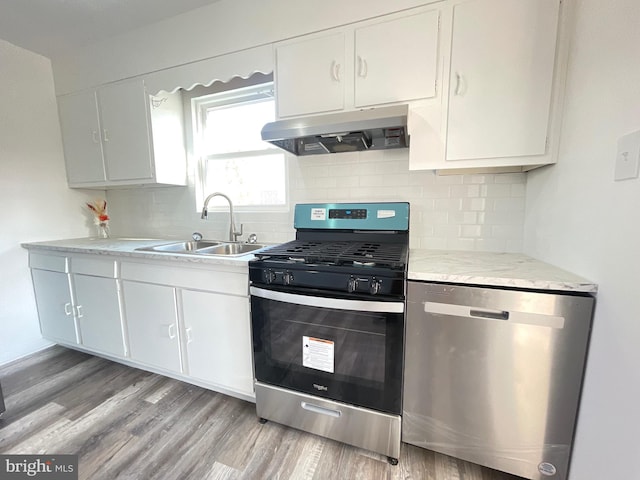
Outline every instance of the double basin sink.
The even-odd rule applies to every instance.
[[[201,255],[228,256],[242,256],[266,247],[266,245],[260,244],[241,243],[217,241],[205,240],[195,241],[189,241],[177,242],[147,247],[142,247],[135,250],[161,253],[178,254]]]

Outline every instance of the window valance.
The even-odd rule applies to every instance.
[[[256,72],[271,73],[274,69],[273,52],[271,44],[262,46],[223,55],[151,73],[144,76],[145,83],[148,93],[153,95],[163,92],[172,93],[180,89],[190,90],[199,85],[208,86],[216,81],[227,82],[235,77],[247,78]]]

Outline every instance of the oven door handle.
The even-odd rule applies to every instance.
[[[306,306],[364,312],[393,313],[404,313],[405,306],[403,302],[385,302],[369,300],[354,300],[302,295],[272,290],[251,286],[250,291],[250,295],[266,299]]]

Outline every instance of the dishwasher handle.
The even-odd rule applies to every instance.
[[[513,324],[523,324],[555,328],[564,329],[565,317],[559,315],[555,315],[532,312],[514,311],[487,309],[466,305],[460,305],[436,302],[423,301],[424,312],[431,314],[452,316],[462,318],[481,319],[506,321]]]
[[[473,317],[477,317],[493,319],[500,320],[509,320],[509,312],[501,310],[489,310],[473,308],[469,310],[469,315]]]

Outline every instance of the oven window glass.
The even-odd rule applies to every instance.
[[[270,323],[271,343],[270,348],[272,360],[285,367],[291,365],[318,371],[332,363],[331,371],[337,376],[358,377],[364,381],[383,383],[385,374],[385,334],[386,326],[385,317],[380,314],[343,311],[310,307],[301,307],[304,311],[304,317],[286,315],[286,308],[279,307],[283,316],[276,316]],[[315,350],[315,353],[307,354],[308,349]],[[328,346],[322,349],[323,341]],[[306,353],[307,361],[302,361]],[[321,346],[314,348],[314,344]]]

